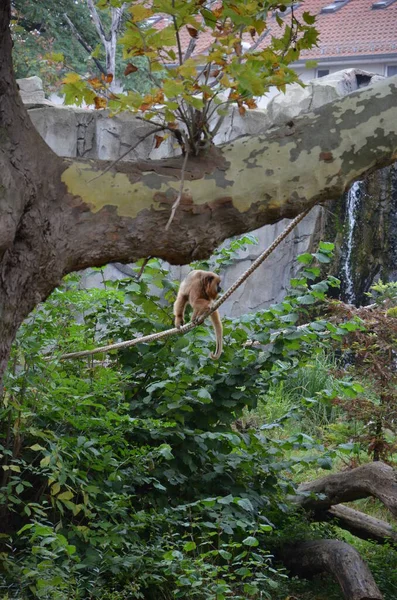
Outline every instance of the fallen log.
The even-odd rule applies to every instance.
[[[340,527],[348,531],[354,535],[362,539],[375,541],[381,544],[389,543],[397,548],[397,530],[388,523],[384,521],[343,505],[336,505],[325,512],[324,519],[318,518],[321,520],[335,519]]]
[[[295,575],[306,578],[310,578],[317,574],[325,572],[331,574],[338,583],[346,600],[382,600],[383,596],[378,588],[368,567],[356,550],[347,543],[336,540],[319,540],[308,542],[302,542],[289,547],[282,552],[282,559],[285,566]]]
[[[305,510],[324,511],[335,505],[371,496],[379,499],[390,511],[397,518],[397,472],[391,467],[381,462],[372,462],[348,471],[332,474],[316,480],[302,484],[298,488],[297,495],[291,499]]]

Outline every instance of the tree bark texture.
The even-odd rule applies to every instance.
[[[0,379],[6,365],[10,347],[20,323],[41,299],[45,298],[52,290],[62,275],[64,259],[59,260],[66,251],[70,234],[67,229],[71,224],[63,221],[65,189],[60,179],[63,168],[59,160],[32,128],[30,120],[21,102],[11,66],[11,40],[8,28],[10,9],[8,2],[1,0],[0,5]]]
[[[91,266],[98,266],[111,262],[133,262],[143,257],[156,256],[175,264],[183,264],[208,256],[224,239],[297,214],[316,203],[340,196],[353,180],[365,172],[393,162],[397,157],[397,78],[391,78],[332,103],[261,136],[243,137],[187,162],[182,199],[170,228],[164,229],[180,187],[182,159],[120,163],[107,172],[110,163],[102,161],[68,160],[57,157],[47,146],[33,127],[20,99],[12,70],[9,24],[10,0],[0,0],[0,377],[7,361],[10,345],[21,322],[37,304],[48,295],[66,273]]]
[[[324,572],[331,574],[338,583],[346,600],[382,600],[383,596],[377,586],[367,565],[362,559],[357,551],[348,544],[337,540],[320,540],[311,542],[303,542],[290,547],[282,556],[283,562],[292,573],[299,576],[309,578],[317,574]]]

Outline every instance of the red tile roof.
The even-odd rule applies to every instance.
[[[319,47],[301,52],[301,59],[312,59],[367,56],[386,54],[397,54],[397,1],[383,9],[371,9],[375,0],[351,0],[345,5],[334,13],[320,13],[322,8],[332,3],[332,0],[305,0],[296,11],[298,18],[304,10],[317,15],[316,26],[320,33]]]
[[[397,0],[385,9],[373,9],[372,6],[376,0],[350,0],[334,13],[321,13],[321,9],[333,3],[333,0],[302,0],[295,9],[295,14],[299,20],[305,10],[317,16],[316,26],[320,33],[320,39],[318,47],[301,52],[301,60],[313,59],[357,57],[390,54],[395,54],[397,59]],[[213,41],[210,30],[199,33],[194,54],[198,55],[206,52]],[[273,36],[280,37],[282,31],[273,18],[268,19],[269,35],[265,37],[260,47],[265,47]],[[185,28],[180,31],[183,50],[186,50],[191,39],[188,32]],[[161,28],[168,23],[164,20],[155,26]],[[247,41],[253,42],[248,35]],[[288,22],[288,14],[284,20]]]

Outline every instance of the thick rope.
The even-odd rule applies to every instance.
[[[207,317],[218,309],[231,295],[266,259],[289,234],[306,215],[310,212],[311,208],[308,208],[294,219],[273,242],[234,283],[221,297],[216,300],[209,311],[198,319],[179,328],[175,327],[158,333],[140,337],[130,340],[95,348],[90,350],[68,353],[60,356],[59,359],[66,359],[79,358],[105,352],[112,350],[125,348],[133,346],[139,343],[146,343],[167,337],[173,335],[186,333],[202,323]]]

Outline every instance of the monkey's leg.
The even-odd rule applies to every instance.
[[[186,306],[188,299],[188,297],[182,294],[180,295],[178,294],[177,298],[174,304],[175,327],[180,328],[184,323],[184,314]]]

